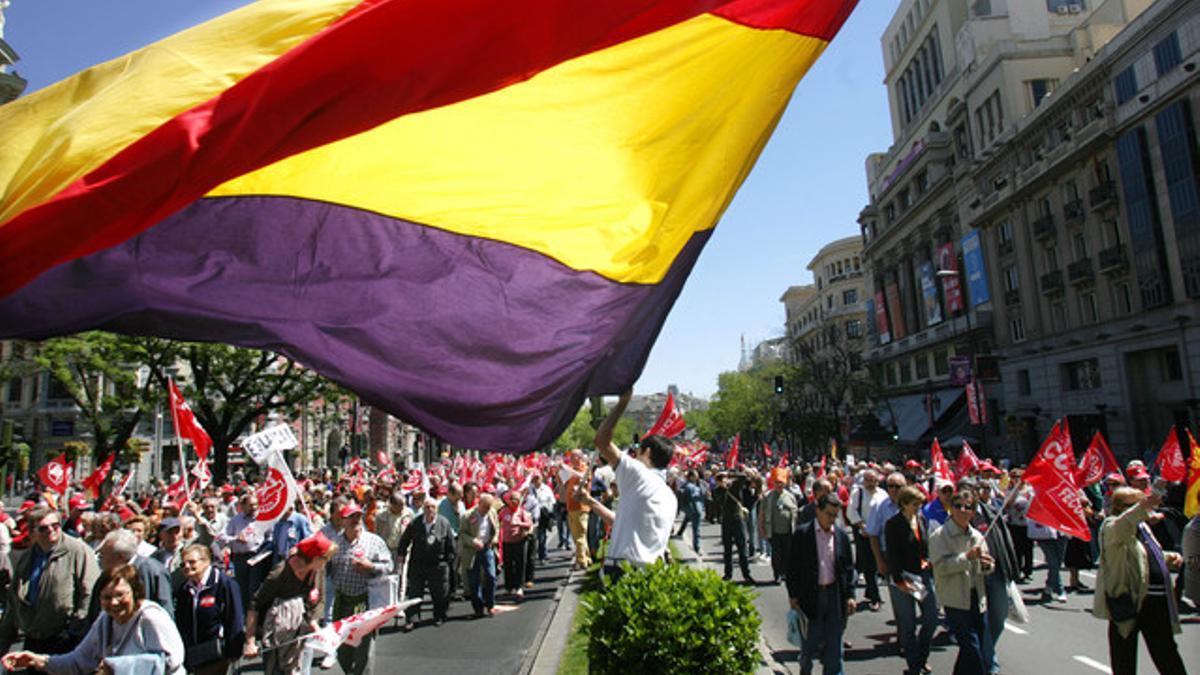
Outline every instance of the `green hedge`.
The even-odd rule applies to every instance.
[[[681,565],[656,564],[645,569],[628,572],[613,588],[585,596],[581,601],[583,612],[581,628],[588,636],[589,671],[600,674],[643,675],[690,673],[734,674],[754,672],[761,660],[757,647],[761,621],[749,590],[724,581],[714,572]]]

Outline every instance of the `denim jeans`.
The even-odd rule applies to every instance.
[[[987,598],[987,623],[992,643],[993,657],[988,673],[1000,673],[1000,667],[996,653],[996,646],[1004,631],[1008,613],[1008,599],[1007,588],[1008,580],[998,566],[994,572],[986,578],[985,587]]]
[[[922,580],[926,590],[926,596],[918,603],[913,596],[903,592],[894,586],[889,586],[901,644],[904,649],[909,674],[919,673],[926,664],[930,651],[931,641],[939,622],[937,599],[934,590],[932,571],[926,570],[922,575]],[[917,612],[918,605],[920,607],[919,630]]]
[[[757,506],[749,509],[747,514],[744,519],[745,533],[748,555],[752,557],[756,555],[756,535],[757,531],[756,522],[757,522],[756,513]]]
[[[820,656],[823,675],[843,675],[843,640],[844,624],[838,591],[836,585],[817,589],[817,615],[810,618],[807,636],[803,639],[800,661],[800,669],[802,673],[811,673],[814,659]]]
[[[681,536],[686,530],[689,524],[692,526],[692,547],[694,551],[698,553],[701,551],[700,542],[700,535],[699,531],[702,515],[699,509],[692,512],[685,512],[683,525],[680,529]]]
[[[979,597],[973,592],[969,609],[945,608],[946,617],[959,648],[953,671],[954,675],[985,675],[990,671],[993,652],[986,614],[980,611]]]
[[[472,605],[476,613],[481,613],[485,608],[491,609],[494,605],[496,574],[496,564],[495,553],[491,546],[477,552],[468,575],[469,593]]]
[[[1061,570],[1066,550],[1067,540],[1064,536],[1055,539],[1041,540],[1037,542],[1046,560],[1047,570],[1046,590],[1051,594],[1058,595],[1064,593],[1061,577]]]

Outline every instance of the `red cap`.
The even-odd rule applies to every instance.
[[[231,494],[235,492],[235,487],[229,484],[225,484],[220,487],[219,490],[222,494]]]
[[[1112,472],[1105,476],[1105,482],[1114,482],[1122,484],[1126,482],[1124,478],[1121,474],[1116,472]]]
[[[905,468],[910,469],[921,469],[921,463],[914,459],[906,460]]]
[[[30,510],[36,507],[36,503],[31,500],[27,500],[23,502],[18,510],[18,513],[22,513],[26,511]]]
[[[364,512],[362,508],[357,502],[350,502],[343,507],[340,512],[340,516],[343,518],[347,518],[356,515],[360,515]]]
[[[136,515],[134,511],[128,507],[122,507],[118,512],[118,514],[123,524],[124,523],[131,519]]]
[[[296,548],[298,552],[310,560],[322,557],[332,548],[333,544],[324,534],[319,531],[313,535],[300,541]]]
[[[987,472],[1000,473],[999,469],[989,462],[985,461],[981,463],[979,468],[980,472]]]
[[[69,506],[71,509],[86,510],[90,510],[92,507],[92,502],[82,495],[77,494],[69,500]]]
[[[1146,470],[1146,469],[1140,466],[1135,466],[1127,471],[1128,476],[1130,480],[1149,479],[1150,475]]]

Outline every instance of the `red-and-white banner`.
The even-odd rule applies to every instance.
[[[972,425],[980,425],[983,423],[980,409],[978,393],[976,386],[976,381],[973,379],[965,385],[965,389],[969,420]]]
[[[963,446],[957,460],[956,471],[959,476],[965,476],[978,469],[981,463],[968,442],[963,439]]]
[[[101,487],[111,470],[115,461],[115,452],[113,452],[86,478],[82,481],[82,485],[91,492],[94,499],[99,497]]]
[[[193,412],[173,380],[168,380],[168,388],[173,422],[177,435],[191,440],[195,451],[201,461],[205,461],[212,449],[212,441],[207,433],[196,420]]]
[[[931,446],[931,465],[936,475],[952,482],[956,479],[948,461],[945,457],[939,441],[936,437]]]
[[[1171,482],[1184,482],[1187,477],[1187,465],[1184,460],[1176,429],[1173,425],[1156,459],[1154,466],[1160,476]]]
[[[341,645],[356,646],[360,645],[363,639],[394,618],[409,606],[419,603],[421,599],[412,599],[354,615],[334,622],[321,629],[306,639],[305,646],[323,654],[327,660],[332,659]]]
[[[66,455],[63,453],[46,464],[37,471],[37,475],[47,487],[60,494],[64,494],[69,486],[73,464],[67,462]]]
[[[676,405],[672,394],[668,393],[664,406],[657,420],[642,438],[654,435],[660,435],[671,439],[683,432],[686,427],[686,423],[681,412]]]
[[[740,434],[736,434],[734,439],[730,448],[726,456],[726,464],[727,468],[735,468],[737,465],[739,452],[740,438]]]
[[[1099,482],[1110,473],[1116,473],[1120,474],[1121,470],[1101,432],[1097,429],[1084,455],[1080,458],[1076,473],[1076,482],[1081,487],[1086,487]]]
[[[1065,423],[1056,423],[1029,465],[1023,479],[1034,488],[1035,492],[1028,511],[1027,517],[1048,527],[1090,542],[1091,533],[1083,515],[1083,502],[1075,477],[1076,468],[1070,436]]]
[[[301,491],[282,454],[275,452],[267,455],[261,465],[265,477],[255,490],[255,495],[259,503],[256,520],[252,527],[264,536],[268,533],[291,505],[301,498]]]

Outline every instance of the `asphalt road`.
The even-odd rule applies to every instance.
[[[1009,625],[997,646],[1003,674],[1094,675],[1108,672],[1107,623],[1091,616],[1092,594],[1069,594],[1067,604],[1040,605],[1039,594],[1045,580],[1045,572],[1036,568],[1031,583],[1023,587],[1031,616],[1030,624]],[[879,612],[859,612],[850,619],[845,636],[853,645],[846,652],[845,671],[848,675],[891,674],[903,672],[905,665],[898,653],[894,636],[895,626],[890,605],[885,603]],[[763,671],[799,673],[798,650],[787,642],[785,621],[788,605],[785,586],[769,584],[772,576],[769,562],[752,563],[751,571],[758,583],[756,604],[763,618],[763,635],[766,647],[776,661]],[[1184,615],[1183,633],[1176,639],[1189,672],[1200,672],[1200,615]],[[934,673],[951,673],[958,648],[949,642],[944,630],[938,629],[929,663]],[[706,525],[701,528],[702,561],[720,573],[724,570],[718,525]],[[1139,658],[1140,673],[1156,672],[1143,642]],[[1083,583],[1094,586],[1095,574],[1083,572]],[[734,579],[740,579],[734,556]],[[690,529],[685,537],[690,545]],[[886,589],[881,589],[886,601]]]

